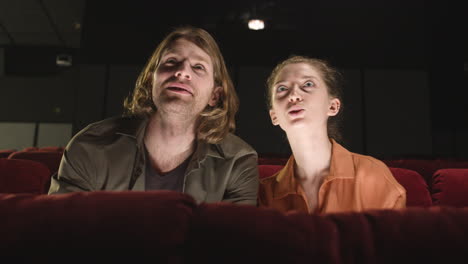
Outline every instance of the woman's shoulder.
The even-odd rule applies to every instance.
[[[281,169],[281,170],[277,172],[272,175],[265,177],[261,178],[260,180],[260,184],[264,186],[271,186],[275,184],[276,181],[277,183],[277,178],[279,174],[284,168]]]
[[[360,154],[358,153],[350,152],[355,168],[362,168],[374,170],[389,170],[388,166],[382,161],[374,157],[367,155]]]
[[[362,181],[360,182],[373,183],[376,185],[388,185],[402,192],[403,188],[395,178],[392,173],[389,167],[382,161],[378,159],[371,156],[354,153],[352,153],[356,177]]]

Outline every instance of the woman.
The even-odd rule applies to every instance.
[[[278,125],[285,131],[293,153],[284,168],[274,175],[261,180],[259,195],[259,206],[275,208],[283,212],[294,211],[313,213],[321,213],[355,211],[370,209],[404,208],[406,201],[406,191],[395,179],[386,164],[374,158],[350,152],[334,140],[340,139],[336,123],[342,108],[341,91],[339,83],[339,73],[324,61],[307,57],[295,56],[284,61],[276,66],[267,81],[269,112],[273,124]]]

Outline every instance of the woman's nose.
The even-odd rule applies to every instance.
[[[289,100],[291,103],[298,102],[302,101],[302,97],[299,92],[298,94],[297,88],[293,87],[291,91],[290,92],[289,96]]]

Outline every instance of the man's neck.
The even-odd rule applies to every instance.
[[[177,167],[193,153],[195,149],[196,141],[195,120],[177,120],[177,118],[165,118],[155,113],[150,119],[145,132],[144,142],[150,158],[150,161],[154,168],[160,173],[165,173]]]
[[[320,182],[329,172],[331,157],[332,145],[325,130],[314,129],[306,130],[311,132],[304,133],[304,129],[299,130],[288,133],[288,138],[296,163],[295,171],[300,180],[305,181]]]

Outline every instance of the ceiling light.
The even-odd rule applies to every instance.
[[[249,29],[254,30],[263,30],[265,26],[264,21],[260,19],[250,19],[248,23],[248,25]]]

